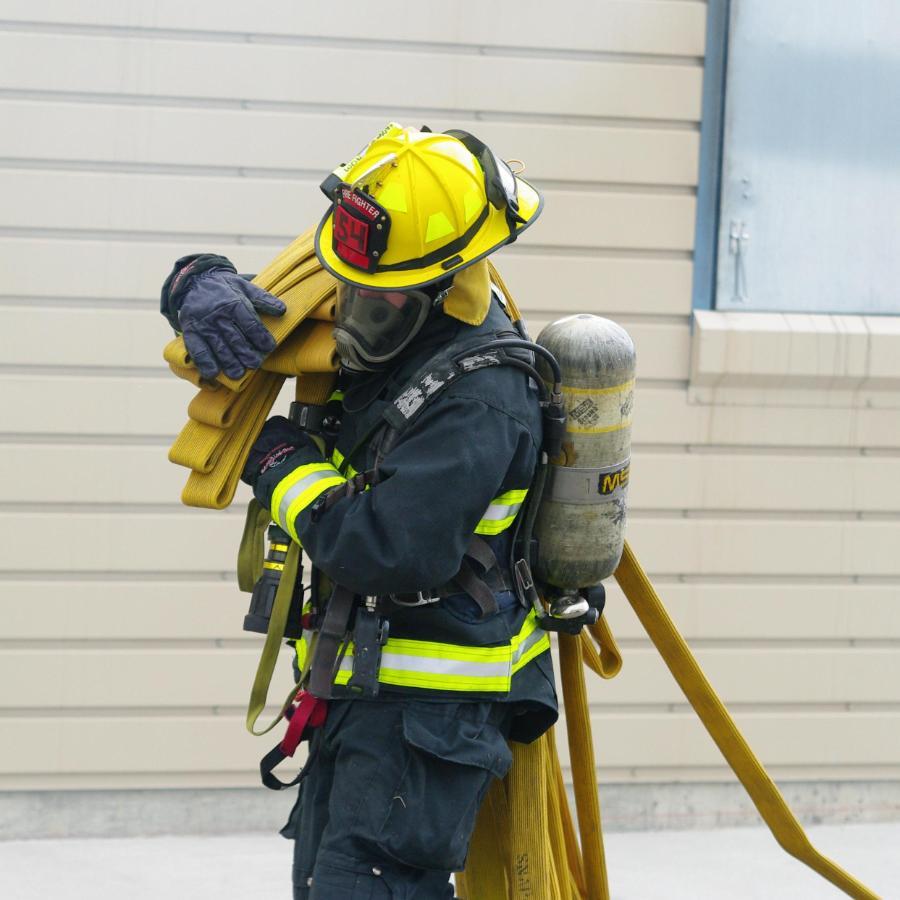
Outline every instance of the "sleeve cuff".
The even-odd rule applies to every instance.
[[[298,466],[278,482],[272,494],[270,507],[273,520],[296,541],[300,540],[296,530],[296,520],[299,514],[309,507],[326,490],[345,483],[347,481],[330,462],[316,462]]]

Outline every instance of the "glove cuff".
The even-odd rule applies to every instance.
[[[160,310],[176,333],[180,333],[179,314],[183,300],[191,281],[192,277],[213,269],[223,269],[236,274],[236,268],[227,257],[209,253],[187,255],[178,259],[162,286],[160,300]]]
[[[317,446],[310,441],[298,441],[298,446],[292,448],[292,452],[279,456],[274,465],[270,463],[264,471],[257,470],[249,481],[252,487],[256,499],[266,508],[270,508],[272,496],[278,483],[298,467],[313,462],[324,462],[323,457]]]

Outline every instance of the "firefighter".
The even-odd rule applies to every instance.
[[[470,133],[440,133],[389,125],[355,158],[322,183],[330,205],[315,234],[318,259],[339,283],[334,334],[342,365],[333,402],[341,423],[326,443],[281,417],[270,418],[252,449],[242,476],[275,522],[300,544],[325,583],[376,610],[383,628],[376,688],[361,694],[352,690],[353,657],[344,650],[328,673],[334,684],[325,724],[313,734],[307,771],[284,835],[295,839],[294,898],[453,898],[449,874],[463,868],[477,810],[492,779],[504,776],[512,760],[507,741],[531,742],[555,722],[557,706],[547,635],[515,592],[512,542],[541,448],[541,416],[535,382],[514,366],[486,367],[445,386],[428,369],[449,348],[470,348],[494,338],[518,337],[489,278],[486,256],[515,239],[542,210],[539,194]],[[241,278],[225,257],[202,253],[179,260],[163,289],[163,312],[179,330],[204,377],[256,367],[274,343],[256,314],[283,312],[283,303]],[[424,409],[393,445],[385,444],[385,409],[398,400]]]

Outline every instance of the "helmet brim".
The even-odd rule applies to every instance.
[[[510,232],[505,216],[498,213],[489,215],[483,226],[463,250],[451,255],[460,259],[453,265],[445,268],[441,262],[422,268],[406,270],[368,273],[352,266],[337,256],[333,248],[333,207],[322,218],[315,235],[315,252],[323,267],[337,278],[350,284],[382,290],[419,288],[451,275],[477,262],[510,241]],[[519,213],[524,222],[518,223],[515,232],[517,236],[537,219],[543,208],[543,196],[523,178],[517,177]]]

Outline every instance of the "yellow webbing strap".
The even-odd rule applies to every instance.
[[[763,819],[782,848],[850,896],[859,900],[878,900],[876,895],[843,869],[815,849],[774,783],[751,749],[707,679],[670,617],[627,542],[615,576],[641,623],[688,700],[730,766],[746,790]]]
[[[507,304],[509,314],[513,322],[519,321],[522,318],[521,313],[499,273],[492,263],[488,260],[488,267],[491,281],[498,287],[503,294]]]
[[[258,664],[251,691],[246,718],[246,729],[252,734],[259,736],[267,733],[279,723],[297,690],[296,686],[292,687],[276,718],[267,726],[261,730],[255,730],[256,723],[266,706],[269,688],[283,639],[298,573],[301,551],[297,542],[291,542],[287,553],[275,598],[264,645]]]
[[[251,593],[256,583],[262,574],[265,551],[265,531],[271,520],[270,511],[264,507],[255,499],[251,499],[248,504],[244,527],[238,551],[237,570],[239,591]]]
[[[266,705],[268,693],[281,645],[299,570],[300,545],[291,541],[282,571],[265,642],[260,657],[251,691],[246,720],[246,729],[256,736],[267,733],[280,721],[295,695],[299,685],[303,684],[312,656],[315,640],[313,635],[298,685],[293,686],[283,704],[277,718],[261,731],[254,730],[256,723]],[[251,592],[261,574],[265,549],[265,531],[271,519],[271,512],[253,499],[249,503],[238,553],[237,570],[240,591]],[[335,378],[333,373],[298,375],[295,396],[298,401],[323,405],[332,394]]]

